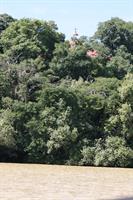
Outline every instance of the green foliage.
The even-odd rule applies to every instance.
[[[126,48],[124,46],[120,46],[120,47],[116,52],[115,56],[113,57],[112,58],[110,62],[108,62],[106,68],[107,66],[108,75],[112,77],[114,77],[114,76],[118,78],[119,79],[125,78],[123,77],[128,73],[132,73],[133,71],[133,58],[132,54],[128,53]]]
[[[133,26],[133,23],[129,22],[126,22],[118,18],[112,18],[112,19],[102,23],[100,23],[97,32],[95,33],[95,37],[101,40],[102,44],[103,43],[110,49],[112,53],[115,53],[115,49],[116,50],[122,45],[126,46],[129,52],[133,52],[132,43],[133,45],[133,34],[132,30]]]
[[[1,35],[4,30],[13,22],[16,20],[9,15],[7,14],[0,14],[0,37],[1,39]],[[4,52],[3,51],[3,46],[0,41],[0,53]]]
[[[5,14],[0,16],[0,110],[0,161],[6,162],[7,161],[41,163],[94,166],[129,167],[133,167],[133,30],[133,23],[114,18],[106,22],[100,24],[94,37],[90,38],[83,36],[79,38],[74,37],[71,41],[64,41],[64,35],[58,32],[57,25],[52,21],[45,21],[34,19],[25,19],[15,20],[10,16]],[[94,52],[97,54],[93,56],[89,52]]]
[[[102,142],[98,142],[96,148],[95,165],[98,166],[108,166],[113,167],[111,166],[120,167],[127,167],[132,166],[133,158],[133,150],[130,148],[126,146],[126,143],[124,139],[117,136],[115,137],[107,137],[105,141],[105,143],[99,144]]]
[[[50,65],[51,65],[51,68],[56,76],[59,76],[59,78],[66,78],[66,77],[78,80],[80,76],[84,79],[87,79],[88,76],[91,76],[91,72],[94,67],[94,66],[89,58],[87,58],[86,54],[87,50],[84,47],[80,46],[74,49],[69,49],[71,48],[67,46],[67,49],[66,47],[66,43],[65,46],[62,48],[62,43],[60,48],[60,45],[56,47],[58,48],[55,50],[53,59]],[[62,49],[62,52],[60,50],[61,47]]]
[[[87,165],[91,166],[89,165],[94,165],[95,151],[95,147],[94,147],[86,146],[88,147],[83,147],[82,151],[81,152],[82,157],[80,163],[82,165],[84,165],[89,166]]]
[[[0,110],[0,157],[1,161],[5,162],[6,161],[16,161],[17,159],[17,152],[16,154],[17,149],[16,140],[15,138],[16,134],[13,124],[13,114],[10,109],[6,109],[4,110]]]
[[[1,110],[0,113],[0,146],[14,147],[16,146],[15,137],[14,139],[15,135],[15,131],[13,125],[13,117],[11,112],[8,108],[7,110]]]
[[[51,106],[52,107],[46,107],[39,112],[37,118],[37,115],[32,117],[28,122],[26,126],[28,128],[28,132],[30,136],[30,142],[26,148],[27,149],[25,149],[28,154],[28,159],[31,161],[46,163],[46,160],[51,163],[53,161],[52,157],[54,156],[56,158],[56,162],[61,162],[62,153],[65,157],[62,159],[66,159],[68,155],[68,151],[70,146],[74,143],[78,135],[78,133],[77,128],[73,127],[70,122],[70,118],[71,110],[68,106],[66,109],[62,99],[59,99],[59,102],[56,103],[55,107]]]
[[[119,91],[121,99],[121,100],[125,102],[125,101],[129,103],[133,106],[132,104],[133,102],[133,74],[127,74],[127,75],[123,81],[121,87],[119,87]]]
[[[52,52],[54,50],[54,46],[56,42],[59,42],[63,40],[63,35],[56,32],[55,27],[49,23],[44,21],[27,19],[22,19],[17,21],[16,21],[9,26],[2,34],[1,39],[0,41],[3,46],[3,52],[9,57],[9,61],[12,63],[18,63],[23,60],[26,59],[32,58],[34,59],[40,56],[45,60],[46,58],[46,60],[51,58]]]
[[[4,31],[10,24],[11,23],[15,21],[16,20],[9,15],[7,14],[1,14],[0,17],[0,33],[1,35],[2,31]]]
[[[105,130],[112,135],[120,135],[124,137],[124,138],[128,140],[133,138],[133,124],[132,126],[133,120],[133,113],[131,107],[131,105],[126,103],[121,105],[121,108],[118,109],[118,111],[117,115],[113,116],[111,116],[107,122],[106,127],[105,125]]]

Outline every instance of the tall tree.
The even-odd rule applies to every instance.
[[[45,21],[28,19],[21,19],[11,24],[4,32],[1,37],[0,41],[3,46],[3,52],[8,56],[11,63],[18,63],[25,59],[41,57],[47,62],[47,60],[51,59],[52,53],[54,49],[55,44],[57,41],[57,43],[64,40],[64,35],[56,31],[54,25]]]
[[[120,47],[121,45],[125,45],[127,48],[129,52],[133,52],[133,23],[131,22],[127,22],[118,18],[112,18],[112,19],[99,24],[98,30],[97,30],[95,34],[95,38],[100,40],[103,43],[109,48],[114,55],[116,49]]]

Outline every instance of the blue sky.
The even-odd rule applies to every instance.
[[[77,28],[80,35],[84,35],[91,36],[93,35],[97,28],[98,23],[109,19],[112,17],[118,17],[123,19],[127,21],[133,21],[133,0],[0,0],[0,13],[7,13],[11,15],[16,18],[24,18],[22,17],[37,18],[47,20],[54,20],[58,26],[60,31],[64,33],[69,39],[73,32],[74,32],[74,28]]]

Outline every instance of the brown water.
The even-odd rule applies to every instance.
[[[23,164],[25,165],[17,164],[0,164],[0,200],[110,200],[129,200],[133,200],[133,169],[96,168],[90,167],[77,167],[59,166],[37,165],[31,165]]]

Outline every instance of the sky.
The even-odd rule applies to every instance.
[[[54,20],[58,26],[60,32],[65,32],[66,38],[70,38],[74,32],[75,27],[76,28],[80,36],[85,35],[89,37],[93,35],[97,28],[99,22],[102,22],[108,20],[112,17],[118,17],[126,21],[133,21],[133,0],[0,0],[0,14],[6,13],[18,19],[26,17],[31,18],[36,18],[46,20]]]

